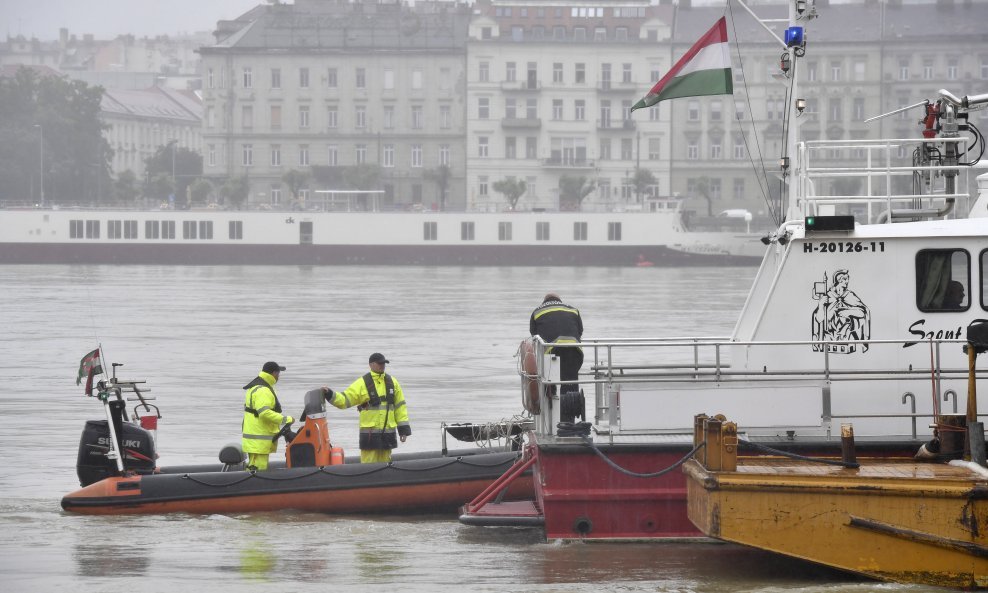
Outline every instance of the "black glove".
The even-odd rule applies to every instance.
[[[325,400],[330,404],[335,396],[335,395],[334,391],[330,388],[325,388],[324,393]]]

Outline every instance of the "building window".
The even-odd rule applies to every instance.
[[[622,83],[632,83],[632,64],[628,63],[624,63],[622,66]]]
[[[525,118],[531,120],[538,119],[538,100],[533,98],[534,99],[526,99],[526,109]]]
[[[687,104],[687,117],[688,121],[699,121],[700,117],[700,106],[699,101],[693,100],[689,100]]]
[[[197,239],[197,226],[196,221],[190,221],[186,220],[188,221],[183,221],[183,239]]]
[[[733,158],[737,160],[743,160],[745,157],[745,148],[743,138],[739,137],[734,138],[733,151]]]
[[[355,147],[355,158],[356,164],[364,164],[366,161],[366,151],[367,153],[366,145],[362,144],[357,144]]]
[[[281,89],[281,72],[280,68],[272,68],[270,72],[271,76],[271,89]]]
[[[243,222],[238,220],[230,220],[229,223],[229,239],[234,240],[243,240]]]
[[[214,73],[213,68],[208,68],[206,76],[206,87],[210,89],[215,88]]]
[[[687,146],[687,160],[699,160],[699,147],[697,141],[693,140],[689,140]]]
[[[328,154],[327,164],[330,166],[337,166],[339,161],[338,156],[338,145],[327,145],[327,156]]]
[[[309,88],[310,85],[309,80],[309,69],[304,67],[299,69],[299,88]]]
[[[807,82],[815,82],[817,79],[817,62],[807,62]]]
[[[423,222],[423,239],[427,241],[433,241],[437,240],[437,222]]]
[[[309,106],[299,106],[298,117],[299,123],[299,127],[302,129],[308,128],[309,124],[310,118],[309,119],[310,110]]]
[[[829,100],[830,121],[842,121],[842,103],[841,99],[837,98],[833,98]]]
[[[423,166],[423,149],[421,144],[413,144],[411,147],[411,160],[410,165],[414,168],[419,168]]]
[[[502,222],[504,221],[498,223],[498,241],[512,241],[512,222]]]
[[[478,118],[483,120],[485,119],[489,119],[490,115],[490,99],[486,97],[478,97]]]
[[[865,118],[865,101],[863,97],[855,97],[853,100],[853,117],[855,121],[863,121]]]
[[[252,144],[243,144],[242,147],[242,166],[248,167],[253,165],[253,155]]]
[[[390,69],[385,69],[383,73],[383,88],[386,90],[394,90],[394,70]]]
[[[530,159],[537,159],[537,137],[526,137],[526,149],[525,158]]]
[[[478,176],[478,195],[486,197],[488,194],[488,182],[489,180],[487,176]]]
[[[336,129],[338,126],[338,108],[335,106],[327,107],[327,128],[332,129]]]
[[[713,100],[710,104],[710,117],[711,121],[721,121],[722,117],[722,100]]]
[[[739,201],[745,199],[745,180],[742,178],[735,178],[733,181],[733,199]]]
[[[440,127],[443,129],[449,129],[451,126],[451,109],[449,105],[440,105]]]
[[[958,58],[948,58],[947,63],[947,76],[948,80],[956,80],[958,77]]]
[[[923,61],[923,79],[928,80],[933,79],[934,75],[934,62],[932,58],[924,58]]]
[[[548,222],[536,222],[536,241],[546,241],[550,240],[550,228]]]
[[[273,167],[281,167],[281,149],[280,145],[271,145],[271,154],[270,165]]]
[[[599,142],[599,160],[609,160],[612,158],[611,143],[611,138],[601,138]]]
[[[558,63],[553,63],[553,82],[557,84],[561,84],[564,82],[563,65],[564,64],[556,62]]]
[[[576,63],[575,66],[574,79],[575,83],[580,84],[585,84],[586,80],[586,76],[585,63]]]
[[[718,160],[722,158],[722,143],[721,139],[711,139],[710,146],[710,159],[714,160]]]
[[[489,153],[489,140],[487,136],[478,137],[478,157],[483,158],[487,158]]]
[[[475,240],[475,223],[473,222],[465,221],[461,223],[461,240],[470,241]]]
[[[505,78],[506,82],[515,82],[517,77],[516,66],[516,62],[506,62],[506,67]]]
[[[145,223],[145,239],[159,239],[160,235],[160,228],[159,221],[147,220]]]
[[[276,130],[281,128],[282,123],[281,118],[282,113],[280,105],[271,105],[270,108],[270,124],[271,128]]]
[[[382,161],[382,166],[390,168],[390,167],[394,167],[395,148],[393,144],[386,144],[383,146]]]
[[[451,146],[448,144],[441,144],[439,148],[439,164],[442,166],[451,166]]]
[[[552,120],[559,120],[563,119],[563,101],[560,99],[552,99]]]
[[[421,129],[424,127],[423,108],[421,105],[415,105],[411,107],[411,127],[414,129]]]
[[[338,73],[337,68],[328,68],[327,73],[327,88],[338,88]]]
[[[632,139],[628,138],[622,138],[621,141],[621,160],[628,161],[634,159],[633,148],[633,143]]]
[[[586,102],[584,99],[578,99],[574,101],[574,120],[581,121],[585,120]]]
[[[175,239],[176,235],[176,226],[175,221],[161,221],[161,238],[171,240]]]
[[[513,159],[517,158],[516,141],[516,137],[505,137],[505,159]]]
[[[421,69],[416,69],[412,71],[411,80],[412,88],[418,90],[423,88],[423,73]]]
[[[864,81],[866,74],[866,65],[865,61],[861,60],[855,60],[853,64],[853,76],[855,81]]]
[[[300,145],[298,155],[298,162],[299,166],[309,166],[309,149],[308,145]]]
[[[273,205],[277,205],[281,203],[281,188],[276,185],[272,185],[270,189],[270,203]]]
[[[243,88],[247,89],[248,88],[252,88],[252,69],[249,67],[244,67],[242,75]]]
[[[622,227],[620,222],[608,222],[608,241],[621,241],[621,234]]]
[[[831,81],[842,81],[842,63],[839,61],[832,61],[830,65],[831,77]]]
[[[573,237],[575,241],[587,241],[588,237],[588,222],[575,222],[574,225],[574,237]]]
[[[366,68],[357,68],[355,72],[355,87],[361,89],[366,89]]]
[[[899,60],[898,73],[898,79],[904,81],[909,79],[909,58],[904,58]]]
[[[388,105],[383,107],[383,127],[386,129],[392,129],[394,126],[394,115],[395,113],[394,106]]]
[[[489,62],[483,61],[479,63],[478,76],[478,82],[489,82],[490,76],[490,66]]]
[[[648,160],[660,160],[661,138],[649,138],[648,143]]]
[[[249,129],[253,127],[253,107],[250,105],[242,105],[241,114],[242,124],[242,128]]]
[[[213,237],[213,221],[199,221],[199,239],[204,240],[208,239],[210,241]]]
[[[366,106],[355,106],[355,128],[362,129],[366,127]]]

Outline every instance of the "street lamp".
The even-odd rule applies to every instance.
[[[44,162],[43,139],[43,128],[41,124],[34,124],[33,127],[38,128],[39,132],[39,178],[40,196],[41,206],[45,207],[44,177]]]

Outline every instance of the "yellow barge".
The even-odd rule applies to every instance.
[[[971,589],[988,589],[988,470],[970,462],[930,463],[891,459],[863,459],[838,466],[778,457],[738,457],[738,427],[720,417],[712,418],[697,416],[694,440],[705,445],[684,467],[687,478],[689,519],[706,535],[831,566],[881,580]]]

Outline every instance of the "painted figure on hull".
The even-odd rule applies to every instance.
[[[825,342],[857,341],[870,339],[870,311],[857,294],[849,289],[849,271],[841,269],[833,274],[832,282],[828,285],[826,272],[823,282],[814,283],[812,297],[819,302],[812,315],[811,324],[812,340],[822,342],[813,345],[813,351],[837,353],[855,353],[859,348],[862,353],[867,351],[868,344],[831,344]]]

